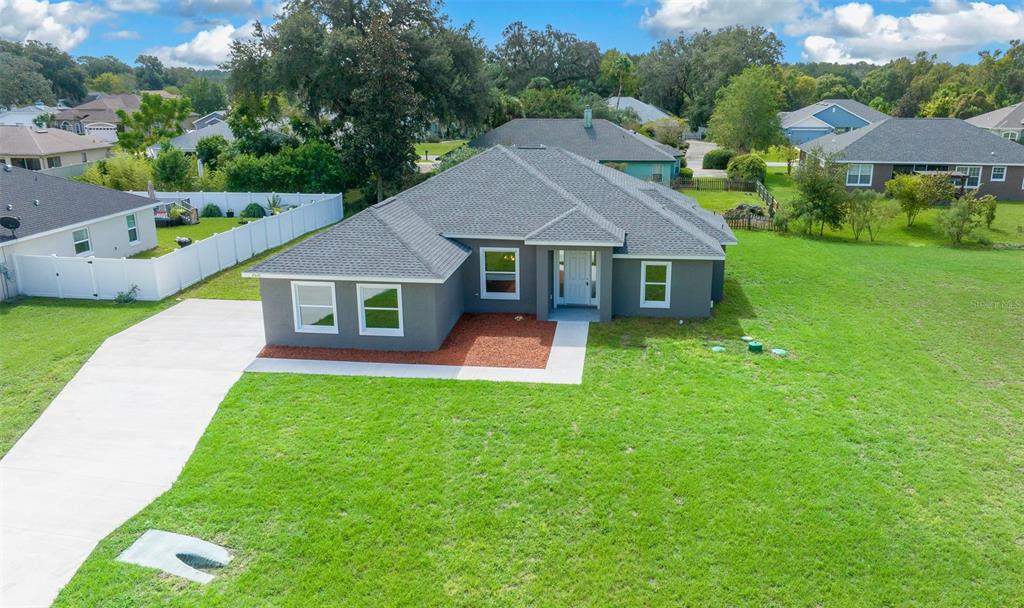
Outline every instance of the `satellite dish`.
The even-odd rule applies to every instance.
[[[15,238],[15,231],[21,226],[21,222],[19,218],[11,216],[2,216],[0,219],[0,226],[7,229],[11,230],[11,236]]]

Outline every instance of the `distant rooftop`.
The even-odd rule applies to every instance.
[[[472,140],[470,145],[477,147],[491,147],[497,145],[515,146],[519,147],[542,145],[562,148],[589,159],[603,162],[624,161],[673,161],[684,153],[621,127],[605,119],[593,119],[592,128],[584,128],[584,119],[514,119]]]
[[[31,157],[53,155],[81,151],[112,148],[114,144],[89,137],[54,128],[40,128],[24,126],[0,125],[0,156],[16,156]]]
[[[639,117],[641,123],[645,123],[666,118],[673,118],[670,114],[655,106],[642,101],[633,97],[624,96],[620,97],[614,96],[607,99],[606,102],[609,108],[623,109],[632,109]]]

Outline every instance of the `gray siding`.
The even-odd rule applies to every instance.
[[[720,302],[724,297],[725,265],[725,260],[717,260],[713,262],[712,289],[712,300],[716,303]]]
[[[640,316],[686,318],[708,317],[711,313],[712,288],[715,260],[672,260],[670,308],[640,308],[641,259],[615,258],[613,266],[613,314],[619,316]]]
[[[992,182],[991,177],[992,166],[983,164],[981,174],[981,185],[977,192],[981,195],[993,195],[1002,200],[1024,200],[1024,167],[1018,166],[1007,166],[1005,182]],[[883,193],[885,192],[885,185],[893,176],[893,164],[873,164],[872,183],[868,188]],[[970,163],[956,163],[949,165],[951,170],[958,164],[970,165]],[[848,186],[848,190],[860,189],[865,187]]]
[[[404,336],[360,336],[356,282],[334,282],[337,312],[338,333],[304,333],[295,331],[294,323],[291,281],[282,279],[260,279],[260,287],[267,344],[289,346],[370,349],[379,350],[430,351],[438,349],[461,313],[458,296],[462,293],[462,275],[458,271],[443,284],[402,283],[402,307]]]
[[[534,314],[536,310],[536,247],[526,246],[522,241],[458,239],[462,243],[471,248],[471,254],[461,266],[464,301],[465,312],[515,313]],[[519,248],[519,300],[494,299],[485,299],[480,297],[481,288],[480,279],[480,247]]]

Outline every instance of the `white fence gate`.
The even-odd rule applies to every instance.
[[[127,292],[134,286],[138,287],[137,298],[141,300],[160,300],[225,269],[307,233],[339,221],[343,218],[342,196],[335,195],[270,216],[196,242],[157,258],[143,259],[14,255],[17,288],[22,295],[68,298],[112,299],[120,292]]]
[[[188,198],[193,206],[201,212],[204,206],[208,204],[215,204],[223,211],[233,211],[238,215],[245,207],[254,202],[266,208],[272,199],[279,200],[281,205],[292,206],[302,205],[324,199],[328,194],[316,194],[261,192],[241,192],[165,191],[158,191],[154,193],[158,199],[181,199]],[[130,194],[145,197],[149,196],[147,191],[129,191]]]

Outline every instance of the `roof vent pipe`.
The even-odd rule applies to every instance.
[[[586,105],[584,109],[584,117],[583,115],[584,123],[584,127],[587,129],[591,129],[593,126],[592,109],[590,105]]]

